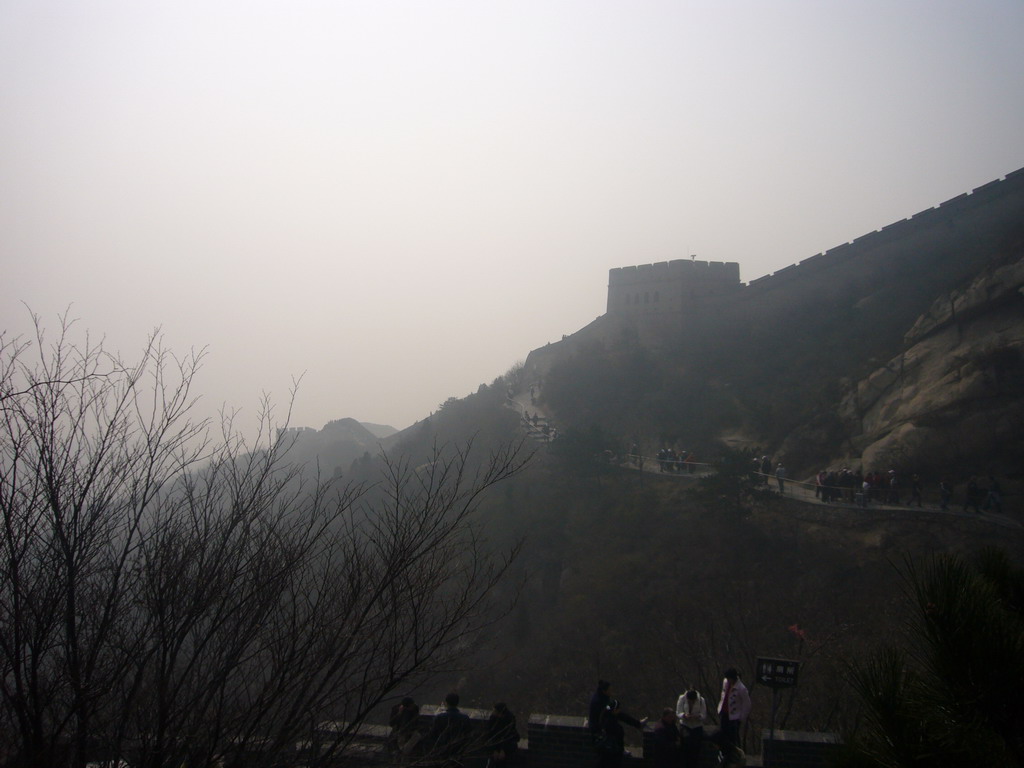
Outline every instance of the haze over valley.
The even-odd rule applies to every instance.
[[[743,281],[758,278],[1024,167],[1024,57],[1018,44],[1024,13],[1019,3],[1001,0],[978,4],[869,2],[847,7],[814,3],[645,3],[301,2],[279,7],[222,1],[128,8],[120,3],[13,2],[0,5],[0,66],[5,118],[0,124],[0,247],[7,277],[1,287],[2,326],[13,334],[30,328],[27,307],[49,320],[66,310],[127,355],[158,325],[174,349],[209,348],[197,385],[209,415],[224,405],[252,416],[263,391],[284,403],[294,378],[303,376],[291,423],[316,428],[345,416],[404,429],[448,399],[476,391],[535,348],[582,328],[603,312],[609,268],[689,257],[740,263]]]
[[[611,680],[632,711],[654,717],[690,686],[715,705],[725,669],[743,669],[754,703],[741,738],[754,754],[776,713],[780,729],[839,734],[853,766],[1024,765],[1024,705],[1003,693],[1024,681],[1024,3],[1009,1],[955,2],[505,2],[384,0],[143,3],[0,0],[0,251],[5,269],[0,291],[0,768],[106,764],[152,766],[345,765],[355,734],[407,695],[429,705],[454,689],[470,709],[505,701],[518,714],[566,715],[578,729],[596,680]],[[759,657],[798,660],[802,676],[778,712],[752,672]],[[379,742],[360,756],[400,760]]]

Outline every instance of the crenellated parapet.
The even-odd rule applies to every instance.
[[[609,273],[607,318],[630,321],[647,343],[683,327],[693,331],[721,332],[728,324],[739,327],[796,311],[809,302],[822,304],[870,295],[880,281],[934,280],[931,275],[940,274],[945,282],[953,282],[978,270],[994,254],[1024,239],[1024,168],[928,209],[745,284],[740,283],[740,268],[737,262],[713,262],[684,259],[611,269]]]
[[[856,263],[860,269],[885,269],[885,262],[873,263],[873,258],[880,255],[885,259],[900,258],[909,251],[926,252],[947,243],[973,240],[994,242],[1018,234],[1024,219],[1024,169],[1019,169],[998,180],[993,181],[896,222],[766,275],[751,282],[749,286],[764,289],[810,278],[814,273]]]
[[[734,262],[712,262],[687,259],[611,269],[609,275],[607,313],[618,315],[640,315],[658,313],[681,313],[696,299],[729,294],[741,288],[739,264]]]

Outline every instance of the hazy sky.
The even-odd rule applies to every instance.
[[[604,311],[608,268],[684,257],[739,262],[744,282],[813,255],[1024,167],[1024,3],[1020,0],[695,1],[423,0],[412,1],[0,0],[0,312],[8,333],[28,327],[26,304],[50,323],[68,305],[81,324],[128,354],[158,325],[175,349],[208,346],[209,356],[197,384],[210,411],[224,404],[253,411],[263,390],[284,401],[292,377],[305,373],[292,423],[317,427],[339,416],[406,427],[450,396],[465,396],[547,342],[578,330]]]

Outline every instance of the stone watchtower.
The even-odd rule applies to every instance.
[[[713,262],[679,259],[674,261],[611,269],[609,275],[607,314],[611,316],[638,318],[657,315],[682,317],[702,303],[703,299],[731,294],[741,288],[739,264],[734,262]]]

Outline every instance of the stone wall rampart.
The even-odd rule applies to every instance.
[[[732,292],[740,287],[739,263],[714,262],[680,259],[670,261],[616,268],[609,271],[607,313],[630,316],[683,312],[693,298]]]
[[[628,334],[653,349],[666,341],[734,337],[752,340],[784,332],[830,307],[843,306],[848,312],[869,313],[882,295],[893,296],[892,286],[910,285],[919,294],[941,295],[1024,242],[1024,168],[881,228],[743,284],[738,263],[681,259],[615,268],[609,271],[607,312],[561,344],[533,351],[531,357],[548,368],[555,358],[588,341],[607,340]]]
[[[519,720],[519,732],[524,738],[520,743],[519,763],[531,768],[591,768],[597,761],[594,743],[585,717],[576,715],[531,714]],[[762,731],[762,744],[771,755],[771,764],[780,768],[825,768],[841,742],[836,733],[777,730],[771,732],[766,729]],[[470,718],[472,728],[467,751],[459,758],[463,765],[482,768],[490,755],[486,735],[488,710],[462,709]],[[656,764],[655,756],[657,748],[653,726],[648,726],[641,732],[627,728],[627,752],[623,765],[649,768]],[[718,752],[714,744],[717,726],[706,724],[704,741],[699,760],[699,768],[713,768],[718,765]],[[383,744],[391,730],[385,726],[364,726],[360,732],[360,740]],[[426,707],[417,722],[417,730],[423,734],[429,733],[439,708]],[[428,756],[430,746],[424,737],[419,743],[419,751]],[[762,760],[748,755],[749,765],[760,765]],[[325,735],[333,735],[332,728],[325,728]]]
[[[817,278],[816,273],[831,270],[843,271],[852,264],[866,274],[884,275],[899,260],[913,260],[917,254],[925,250],[942,250],[944,244],[956,247],[957,237],[996,238],[1015,229],[1024,230],[1024,169],[1020,169],[999,180],[993,181],[870,233],[752,281],[745,287],[755,293],[772,290],[784,285],[792,287],[805,278]],[[810,279],[807,288],[817,290],[816,279]],[[964,248],[966,265],[970,266],[971,256]]]
[[[765,763],[777,768],[821,768],[832,764],[838,753],[842,741],[836,733],[789,731],[778,730],[773,733],[766,729],[762,733],[763,754]]]
[[[747,288],[770,290],[782,283],[790,283],[824,269],[832,269],[851,261],[868,270],[885,269],[884,261],[898,255],[884,250],[899,243],[901,253],[940,244],[958,230],[966,230],[988,236],[1004,232],[1016,225],[1024,227],[1024,168],[913,215],[749,282]],[[674,295],[677,287],[671,281],[678,279],[686,297],[685,288],[698,289],[703,296],[725,293],[730,285],[739,281],[739,264],[735,262],[715,262],[678,259],[673,261],[616,268],[609,271],[609,313],[630,312],[624,296],[630,291],[659,291]],[[672,306],[659,308],[672,311],[682,311],[681,302],[673,302]],[[882,257],[868,264],[862,261],[873,256]]]

